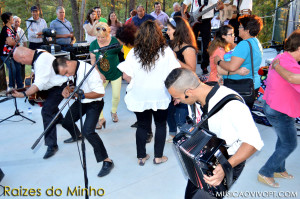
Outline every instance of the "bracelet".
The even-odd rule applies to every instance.
[[[276,66],[280,63],[275,63],[275,64],[271,66],[276,70]]]
[[[85,99],[85,96],[83,92],[82,97],[81,99]]]
[[[220,62],[223,60],[220,59],[217,63],[217,65],[220,65]]]

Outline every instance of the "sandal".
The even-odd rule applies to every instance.
[[[102,125],[105,129],[106,127],[106,121],[103,117],[103,119],[100,119],[97,124],[96,129],[102,129]]]
[[[153,159],[153,164],[159,164],[164,163],[169,159],[165,156],[162,156],[160,159],[159,157],[160,161],[156,161],[156,158]]]
[[[294,176],[289,174],[285,171],[286,172],[282,172],[280,173],[274,172],[274,178],[280,178],[289,179],[293,179],[294,177]]]
[[[146,157],[142,158],[138,158],[138,163],[140,166],[144,166],[145,162],[150,158],[150,155],[146,154]]]
[[[258,181],[269,186],[274,188],[278,188],[280,187],[279,184],[275,182],[274,178],[270,178],[262,175],[260,174],[258,174]]]
[[[112,121],[116,123],[117,121],[118,123],[118,118],[117,113],[111,113]]]

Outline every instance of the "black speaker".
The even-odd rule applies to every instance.
[[[4,177],[4,174],[0,168],[0,183]]]
[[[49,52],[50,54],[51,52],[51,45],[41,45],[41,49],[43,49]],[[61,50],[61,46],[56,44],[53,44],[55,48],[55,52],[60,52]]]

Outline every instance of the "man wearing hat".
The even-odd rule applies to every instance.
[[[29,27],[28,32],[28,34],[29,48],[33,50],[39,49],[43,43],[42,36],[42,30],[45,28],[47,28],[47,24],[45,20],[39,17],[39,9],[37,6],[33,6],[32,5],[31,10],[32,17],[27,20],[34,20],[37,22],[31,22],[27,21],[26,24],[27,27]],[[29,28],[30,23],[32,23],[30,27]]]

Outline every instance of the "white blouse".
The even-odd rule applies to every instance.
[[[151,109],[155,111],[159,109],[163,110],[167,109],[171,100],[171,97],[166,88],[164,82],[167,77],[172,70],[181,67],[170,47],[167,47],[164,51],[164,55],[159,51],[159,57],[151,71],[147,71],[143,68],[139,58],[134,55],[134,49],[131,49],[126,58],[126,60],[118,65],[119,70],[125,73],[132,78],[127,88],[127,93],[124,100],[129,110],[135,112],[142,112]]]
[[[92,36],[88,34],[86,29],[85,28],[85,24],[83,27],[85,31],[85,40],[89,43],[90,43],[97,39],[97,37],[96,36]],[[90,23],[86,24],[91,27],[89,28],[91,28],[94,26]]]

